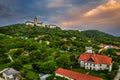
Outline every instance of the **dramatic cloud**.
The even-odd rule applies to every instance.
[[[89,17],[95,16],[101,14],[115,11],[120,9],[120,3],[118,1],[114,0],[109,0],[108,3],[107,3],[103,5],[101,5],[96,8],[91,10],[84,15],[84,16]]]
[[[67,29],[83,29],[81,30],[90,29],[96,29],[109,32],[109,31],[112,32],[111,30],[114,30],[114,32],[119,32],[116,30],[120,30],[120,23],[119,25],[120,17],[120,1],[118,0],[108,0],[108,2],[104,3],[101,4],[97,6],[87,5],[78,7],[74,7],[73,9],[68,10],[63,14],[65,15],[59,15],[57,18],[53,17],[52,16],[51,20],[55,20],[57,19],[61,20],[58,22],[62,22],[59,24],[65,27],[62,28]],[[120,33],[116,33],[119,34],[120,34]]]
[[[26,21],[27,20],[33,20],[33,17],[36,16],[38,17],[40,21],[51,24],[57,24],[59,27],[60,25],[62,29],[75,29],[80,30],[95,29],[111,33],[115,34],[120,36],[120,31],[119,33],[120,27],[120,23],[119,25],[120,17],[120,0],[11,0],[13,1],[7,0],[0,0],[0,17],[1,23],[0,25],[4,25],[18,23],[22,23]]]
[[[119,23],[120,19],[120,13],[119,15],[120,11],[120,1],[114,0],[109,0],[106,4],[100,5],[94,9],[93,9],[89,11],[84,14],[84,18],[89,19],[95,22],[95,25],[97,23],[99,25],[106,26],[110,26],[117,27],[115,26],[119,27],[118,26],[120,27]]]
[[[72,3],[69,3],[69,0],[49,0],[48,3],[47,7],[50,8],[57,8],[70,7],[72,6]]]

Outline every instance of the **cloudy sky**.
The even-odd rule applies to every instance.
[[[98,30],[102,31],[118,36],[120,36],[120,0],[0,0],[0,26],[8,25],[10,24],[23,23],[28,20],[33,20],[34,16],[37,16],[40,22],[44,22],[47,24],[55,24],[59,26],[63,29],[67,29],[82,30],[89,30],[87,29]]]

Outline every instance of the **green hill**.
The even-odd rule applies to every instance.
[[[110,37],[114,38],[112,37],[116,38],[115,37],[109,34],[96,30],[89,30],[85,31],[82,31],[81,33],[90,38],[96,37],[94,38],[105,37],[112,38]]]
[[[120,41],[120,39],[119,38],[109,34],[96,30],[86,30],[88,31],[83,31],[80,33],[87,37],[96,41],[97,42],[101,42],[105,43],[110,44],[114,43],[115,45],[115,41],[116,42]]]
[[[79,72],[83,73],[87,70],[81,69],[80,70],[77,60],[80,54],[83,54],[85,51],[85,47],[88,46],[92,46],[96,54],[99,49],[101,49],[97,46],[102,43],[113,44],[119,46],[120,44],[120,39],[117,37],[95,30],[89,30],[80,32],[77,30],[62,30],[58,27],[56,28],[52,28],[33,26],[27,26],[23,24],[15,24],[13,25],[12,25],[0,27],[0,65],[0,70],[4,69],[8,67],[12,67],[20,71],[20,72],[25,79],[26,80],[31,80],[36,79],[34,80],[39,80],[37,74],[38,73],[45,73],[49,74],[53,73],[56,69],[61,67],[70,69],[70,66],[73,65],[73,69],[78,71]],[[100,71],[96,72],[97,71],[92,71],[91,75],[101,77],[106,80],[110,80],[111,78],[107,77],[110,75],[114,75],[111,77],[113,78],[117,70],[116,65],[117,64],[119,64],[120,63],[116,63],[115,65],[112,65],[116,68],[113,68],[112,72],[107,74],[104,72]],[[114,61],[117,62],[119,62],[119,56],[117,56],[115,55],[117,50],[109,50],[109,51],[102,53],[104,54],[108,54],[112,56]],[[8,56],[8,54],[11,56],[14,61],[12,63]],[[37,65],[35,66],[33,68],[33,65]],[[35,76],[30,76],[31,74]]]
[[[94,42],[106,43],[111,44],[117,44],[116,42],[120,41],[120,38],[116,37],[106,33],[96,30],[89,30],[80,32],[76,30],[62,30],[58,27],[53,29],[41,27],[33,26],[27,26],[23,24],[13,24],[15,25],[3,26],[5,27],[0,27],[0,33],[7,34],[5,35],[18,36],[22,36],[26,37],[33,38],[39,35],[46,35],[46,34],[50,36],[50,37],[54,37],[59,38],[57,37],[61,38],[60,37],[69,39],[73,37],[77,37],[77,39],[82,39],[84,41],[88,40],[92,40]]]

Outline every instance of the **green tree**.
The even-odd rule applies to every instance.
[[[40,68],[40,72],[45,73],[53,73],[57,68],[57,66],[55,62],[53,61],[49,61],[47,62],[43,62],[45,63],[41,64]]]
[[[113,69],[117,70],[119,68],[119,64],[116,62],[114,62],[113,65]]]
[[[71,55],[70,58],[70,59],[72,62],[76,62],[76,60],[75,55]]]
[[[25,64],[29,63],[30,61],[30,57],[29,56],[21,55],[20,55],[18,59],[21,60],[22,63]]]
[[[71,67],[69,66],[73,63],[69,60],[71,59],[67,56],[63,55],[59,57],[56,59],[56,60],[58,67],[69,68]]]
[[[42,58],[41,51],[39,50],[33,50],[32,52],[31,50],[30,57],[30,61],[38,61]]]
[[[24,50],[23,48],[16,48],[15,49],[11,49],[7,52],[15,59],[18,58],[18,55],[19,57]]]
[[[39,75],[36,73],[32,71],[28,71],[25,76],[25,80],[39,80]]]
[[[8,66],[11,67],[12,67],[18,70],[22,69],[23,68],[22,64],[23,65],[21,60],[17,60],[13,61],[11,64],[10,62]]]
[[[105,54],[108,55],[116,55],[116,51],[115,50],[110,48],[111,49],[108,49],[102,52]]]

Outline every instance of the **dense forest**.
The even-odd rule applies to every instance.
[[[102,43],[106,44],[115,45],[119,47],[120,47],[120,38],[118,37],[113,36],[100,31],[94,30],[81,31],[81,32],[77,30],[63,30],[58,27],[56,28],[52,28],[33,26],[28,26],[24,24],[14,24],[12,25],[0,27],[0,70],[1,70],[7,67],[12,67],[20,71],[25,80],[39,80],[38,72],[39,73],[48,73],[53,74],[56,69],[61,67],[65,68],[70,69],[71,66],[73,66],[73,70],[84,73],[88,71],[80,68],[78,63],[77,65],[77,60],[80,54],[83,54],[85,51],[85,47],[88,46],[92,46],[95,53],[97,53],[100,48],[98,45]],[[104,78],[106,80],[108,80],[113,79],[113,78],[115,75],[118,68],[120,57],[115,54],[117,53],[115,52],[120,51],[120,49],[110,49],[103,52],[101,53],[103,54],[110,55],[113,59],[115,61],[114,65],[113,70],[112,72],[108,72],[104,71],[100,73],[100,71],[97,72],[92,70],[90,74],[96,76]],[[12,57],[13,61],[10,60],[8,56],[9,55]],[[29,76],[34,75],[31,77]]]

